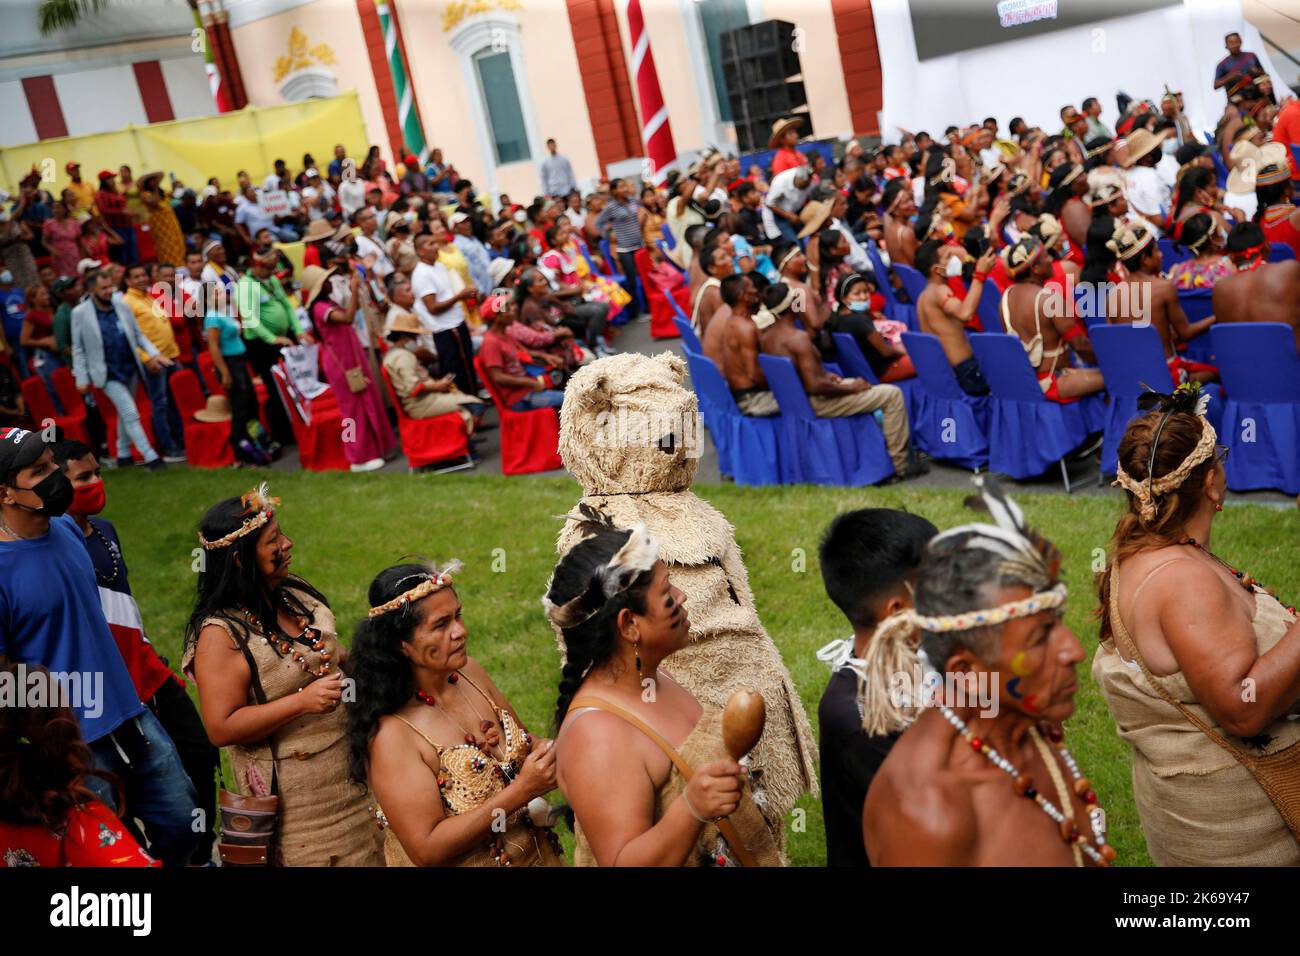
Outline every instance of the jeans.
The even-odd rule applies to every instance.
[[[275,225],[270,228],[272,233],[277,237],[280,242],[287,243],[292,243],[298,241],[300,237],[296,229],[287,225]]]
[[[798,242],[798,236],[794,225],[784,218],[774,213],[773,216],[775,223],[783,238],[791,242]]]
[[[168,384],[170,377],[180,366],[175,364],[170,367],[162,368],[155,372],[145,372],[146,389],[152,409],[152,420],[155,438],[163,451],[170,452],[179,449],[183,443],[182,439],[183,431],[179,416],[169,393]]]
[[[220,762],[219,750],[210,742],[197,709],[182,686],[168,679],[147,703],[174,743],[181,763],[197,794],[197,804],[207,825],[191,857],[191,862],[197,865],[205,864],[210,860],[215,837],[214,824],[219,822],[217,817],[215,781]]]
[[[110,258],[122,265],[126,266],[138,261],[138,250],[135,231],[134,227],[122,227],[114,229],[123,241],[119,246],[110,246]]]
[[[521,399],[511,406],[511,410],[519,412],[547,408],[558,408],[562,406],[564,397],[564,391],[547,389],[537,392],[533,392]]]
[[[619,250],[618,255],[619,264],[624,276],[624,281],[622,285],[632,298],[637,312],[640,312],[639,283],[635,257],[635,250]]]
[[[86,782],[99,798],[121,815],[125,811],[124,824],[135,818],[142,823],[150,854],[169,866],[187,866],[205,828],[210,828],[214,821],[204,820],[195,812],[198,808],[196,791],[183,766],[176,747],[154,714],[146,708],[139,716],[122,724],[112,733],[90,744],[95,767],[120,777],[125,791],[126,807],[119,807],[112,787],[99,776],[86,777]]]
[[[112,379],[106,381],[101,391],[113,402],[118,414],[116,455],[120,458],[130,457],[132,444],[140,452],[146,463],[156,460],[159,456],[150,443],[141,420],[134,396],[138,380],[134,375],[128,384]]]

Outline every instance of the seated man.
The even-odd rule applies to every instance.
[[[756,298],[753,282],[745,274],[735,273],[723,279],[720,288],[721,304],[714,313],[701,340],[703,351],[721,370],[725,364],[725,343],[727,335],[727,327],[733,318],[752,324],[750,317]]]
[[[1060,554],[1050,543],[1025,529],[1020,511],[989,482],[984,482],[984,506],[997,516],[998,526],[970,523],[931,540],[915,580],[915,609],[883,623],[873,640],[890,642],[872,657],[883,664],[867,668],[869,686],[887,687],[896,698],[906,697],[913,719],[880,768],[867,795],[863,817],[864,839],[869,860],[876,866],[1063,866],[1108,865],[1116,853],[1106,840],[1104,810],[1062,742],[1061,723],[1075,711],[1076,666],[1087,657],[1082,644],[1062,620],[1066,591],[1058,576]],[[885,673],[914,651],[918,636],[923,657],[912,672]],[[976,613],[989,623],[975,626]]]
[[[722,279],[734,273],[734,267],[730,251],[724,245],[715,243],[707,245],[701,250],[698,260],[705,271],[703,280],[693,288],[693,305],[690,318],[692,328],[698,336],[703,336],[713,315],[721,305],[720,285]]]
[[[858,672],[878,623],[912,606],[911,584],[928,541],[938,533],[933,523],[919,516],[893,509],[871,508],[842,513],[830,525],[820,543],[819,560],[825,591],[854,628],[852,637],[828,644],[817,653],[833,670],[819,706],[822,800],[829,867],[869,867],[863,840],[862,809],[873,778],[901,734],[901,729],[867,728],[862,700],[869,691]]]
[[[414,419],[431,418],[458,411],[469,434],[473,434],[476,421],[486,410],[486,405],[475,396],[468,396],[456,389],[452,374],[433,379],[423,361],[433,357],[427,354],[421,356],[421,339],[425,329],[412,313],[402,313],[393,318],[387,337],[392,346],[383,356],[383,365],[405,415]]]
[[[780,409],[766,379],[758,360],[761,349],[760,330],[753,310],[759,305],[759,293],[755,291],[752,296],[742,296],[732,307],[732,315],[723,329],[723,361],[718,364],[742,414],[753,417],[768,417],[780,414]],[[761,277],[754,273],[744,277],[749,280],[751,290]]]
[[[1241,223],[1234,227],[1227,240],[1226,251],[1238,271],[1219,280],[1214,287],[1212,302],[1214,314],[1218,322],[1281,322],[1293,327],[1297,346],[1300,351],[1300,261],[1267,262],[1269,247],[1259,226],[1255,223]]]
[[[938,339],[963,391],[972,396],[988,395],[989,389],[966,336],[964,325],[976,315],[984,284],[997,259],[992,247],[978,260],[972,282],[964,299],[958,299],[948,284],[949,276],[960,276],[962,249],[935,239],[928,239],[918,247],[915,260],[917,269],[927,278],[927,284],[916,304],[920,331],[934,335]]]
[[[485,302],[485,310],[491,318],[491,324],[484,336],[478,354],[484,369],[503,404],[512,411],[526,411],[547,407],[559,409],[563,403],[564,394],[562,390],[552,388],[547,374],[529,376],[524,368],[517,343],[508,335],[509,326],[518,319],[518,307],[511,296],[494,296],[491,309]]]
[[[862,379],[845,379],[827,372],[809,334],[794,325],[797,291],[783,282],[771,285],[764,292],[764,307],[754,319],[760,330],[761,349],[764,353],[788,358],[793,362],[814,411],[820,417],[844,417],[882,410],[883,434],[898,479],[916,477],[928,470],[919,465],[909,465],[908,449],[910,432],[903,395],[895,385],[873,385]]]
[[[1127,271],[1127,279],[1115,284],[1108,307],[1108,320],[1110,324],[1132,323],[1140,327],[1150,323],[1159,333],[1174,386],[1186,380],[1210,382],[1219,380],[1216,366],[1187,360],[1178,354],[1176,344],[1187,341],[1205,331],[1215,320],[1213,314],[1197,322],[1189,322],[1179,301],[1176,286],[1160,274],[1161,252],[1153,234],[1139,225],[1120,227],[1107,245]]]
[[[1003,262],[1013,283],[1002,296],[1000,313],[1005,331],[1020,338],[1044,395],[1050,400],[1065,403],[1104,390],[1102,373],[1096,369],[1078,369],[1070,367],[1068,355],[1071,350],[1081,351],[1087,358],[1093,358],[1085,326],[1061,309],[1053,307],[1052,300],[1045,295],[1044,283],[1052,279],[1053,261],[1043,243],[1028,233],[1005,250]]]

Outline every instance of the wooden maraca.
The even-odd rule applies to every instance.
[[[739,761],[752,750],[762,735],[766,716],[765,701],[760,693],[752,689],[740,689],[731,695],[725,707],[722,719],[722,734],[725,747],[732,759]]]

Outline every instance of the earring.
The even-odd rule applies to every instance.
[[[639,638],[634,642],[635,664],[639,679],[642,679],[642,665],[639,653]]]
[[[1222,512],[1223,508],[1223,505],[1221,501],[1215,501],[1215,512]]]

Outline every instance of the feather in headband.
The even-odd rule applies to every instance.
[[[547,593],[541,600],[547,617],[558,627],[563,630],[578,626],[595,615],[612,599],[627,589],[639,576],[653,568],[659,558],[660,542],[650,535],[645,525],[640,523],[631,528],[627,541],[604,567],[600,568],[586,589],[560,606],[548,598],[554,580],[548,582]],[[594,522],[588,517],[576,518],[584,523],[597,523],[605,530],[616,530],[603,514],[604,521]]]
[[[280,502],[280,498],[270,496],[267,483],[263,482],[240,497],[240,502],[243,509],[244,520],[239,528],[213,541],[209,541],[199,534],[199,542],[206,550],[213,550],[225,547],[255,530],[259,529],[269,521]]]
[[[453,576],[463,569],[463,562],[453,559],[441,569],[431,567],[422,572],[415,573],[397,582],[401,584],[408,580],[419,580],[417,584],[403,592],[393,599],[369,610],[367,617],[374,618],[405,607],[453,584]]]
[[[1154,520],[1158,512],[1157,498],[1179,487],[1194,468],[1214,454],[1217,435],[1213,427],[1205,416],[1209,401],[1209,394],[1201,392],[1200,382],[1188,382],[1179,386],[1170,394],[1163,394],[1150,389],[1137,399],[1140,411],[1161,410],[1162,416],[1153,437],[1147,463],[1148,477],[1144,482],[1136,480],[1126,472],[1121,463],[1117,464],[1116,485],[1120,485],[1135,496],[1139,502],[1139,513],[1142,519],[1148,521]],[[1155,460],[1159,442],[1166,424],[1173,413],[1192,414],[1200,419],[1202,431],[1198,443],[1178,466],[1158,479],[1154,477]]]

